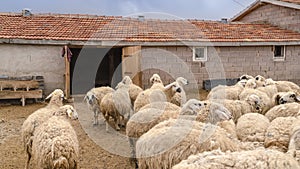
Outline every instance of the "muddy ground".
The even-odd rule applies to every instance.
[[[79,114],[79,120],[71,122],[77,134],[80,146],[79,168],[86,169],[109,169],[120,168],[125,169],[134,168],[130,165],[128,156],[129,154],[129,148],[128,143],[124,134],[124,129],[117,133],[113,128],[110,128],[108,134],[105,130],[105,125],[101,116],[99,117],[100,121],[98,126],[92,125],[93,115],[82,101],[84,97],[79,96],[74,98],[74,103],[73,103]],[[46,105],[45,103],[40,103],[28,104],[24,107],[17,105],[4,105],[0,103],[0,169],[23,169],[25,165],[25,152],[21,140],[21,127],[25,119],[34,111]],[[202,91],[200,95],[200,99],[203,100],[208,92]],[[31,163],[31,168],[35,168],[34,167]]]

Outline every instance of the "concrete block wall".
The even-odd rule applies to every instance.
[[[266,22],[283,28],[300,32],[300,10],[278,6],[270,4],[268,4],[258,8],[245,16],[238,21],[245,22]]]
[[[180,76],[187,78],[192,84],[188,86],[192,90],[200,88],[203,88],[203,80],[214,79],[237,78],[243,74],[249,74],[255,76],[259,74],[267,78],[271,78],[275,80],[287,80],[295,82],[300,85],[300,67],[298,66],[300,62],[300,46],[286,46],[286,57],[285,61],[273,61],[273,55],[272,46],[265,46],[261,47],[208,47],[208,60],[205,62],[192,62],[192,48],[188,47],[142,47],[142,53],[141,66],[143,73],[143,87],[146,88],[150,87],[149,80],[153,73],[157,73],[161,75],[163,80],[166,84],[171,82],[175,79]]]
[[[44,76],[45,84],[45,94],[49,94],[53,89],[58,88],[64,89],[64,75],[65,71],[64,58],[61,57],[61,51],[62,47],[58,46],[50,46],[28,45],[22,45],[0,44],[0,75],[5,75],[17,77],[20,76]]]

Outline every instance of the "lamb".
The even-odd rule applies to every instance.
[[[140,93],[144,90],[142,88],[134,84],[133,83],[129,76],[125,76],[122,81],[123,81],[124,84],[129,84],[129,88],[128,92],[131,100],[131,104],[133,105],[139,93]]]
[[[110,87],[106,87],[107,86],[103,87],[93,88],[92,89],[88,91],[84,98],[84,102],[85,100],[90,110],[92,110],[94,114],[94,119],[93,123],[94,125],[98,125],[98,116],[100,113],[100,106],[99,106],[103,98],[106,94],[111,93],[115,90]]]
[[[108,133],[108,124],[110,116],[114,119],[114,123],[116,130],[120,130],[119,124],[121,124],[119,119],[123,119],[124,124],[122,125],[125,125],[127,120],[128,120],[133,113],[130,97],[128,92],[131,85],[127,83],[126,79],[123,79],[117,86],[115,91],[111,93],[106,94],[103,98],[100,104],[100,110],[105,118],[106,124],[106,130]]]
[[[181,88],[177,82],[174,82],[164,87],[163,91],[159,89],[153,89],[151,88],[146,90],[142,92],[138,95],[136,100],[134,104],[134,112],[138,112],[142,107],[150,103],[155,102],[162,102],[166,101],[170,102],[171,99],[177,91],[179,93],[181,92]]]
[[[47,106],[44,107],[37,110],[30,115],[28,117],[24,122],[21,128],[21,132],[22,140],[25,150],[27,157],[25,168],[27,169],[29,166],[30,161],[32,152],[32,137],[34,134],[36,128],[45,121],[52,116],[53,111],[54,112],[62,106],[63,106],[63,102],[64,94],[62,90],[60,89],[55,89],[53,92],[46,97],[46,100],[50,98],[51,98]]]
[[[221,104],[231,112],[233,117],[234,122],[236,123],[239,118],[244,114],[248,113],[252,113],[256,112],[257,113],[261,113],[262,111],[262,101],[257,95],[253,94],[252,94],[248,96],[243,100],[213,100],[213,102],[216,102]]]
[[[257,86],[257,87],[261,87],[265,86],[266,77],[265,79],[263,76],[259,75],[258,74],[255,78],[255,82]]]
[[[238,98],[238,97],[243,90],[244,88],[244,80],[240,81],[235,84],[236,85],[230,86],[219,85],[215,87],[211,90],[207,96],[207,100],[216,99],[220,99],[237,100]]]
[[[170,168],[174,165],[185,159],[190,155],[212,150],[219,149],[222,151],[236,151],[240,150],[240,147],[236,140],[232,140],[227,134],[224,130],[217,126],[210,124],[206,124],[199,122],[181,119],[169,119],[169,120],[161,122],[139,138],[136,146],[138,161],[139,168],[143,169],[146,168]]]
[[[300,124],[300,119],[295,117],[278,117],[271,122],[265,134],[265,139],[264,146],[267,148],[275,149],[280,151],[285,152],[288,150],[288,147],[290,136],[291,131],[293,130],[295,126],[299,126]]]
[[[188,85],[189,81],[188,83],[188,80],[182,77],[178,77],[176,80],[176,81],[179,85],[181,88],[181,92],[179,93],[175,93],[175,95],[171,98],[170,102],[176,104],[174,105],[183,106],[183,104],[185,104],[187,100],[186,99],[186,94],[184,90],[183,91],[183,86]]]
[[[274,150],[269,150],[261,148],[254,150],[249,151],[231,152],[221,152],[220,150],[216,150],[208,152],[200,153],[196,155],[192,155],[188,157],[188,159],[182,161],[171,169],[207,169],[207,168],[211,169],[230,168],[234,169],[249,168],[261,168],[268,169],[266,168],[275,169],[291,169],[300,168],[300,166],[295,159],[292,158],[287,154]]]
[[[236,132],[239,140],[243,141],[244,142],[248,141],[253,142],[264,142],[265,138],[265,134],[268,127],[269,127],[270,123],[269,119],[267,118],[263,115],[256,113],[249,113],[243,115],[238,119],[236,127]]]
[[[53,113],[53,116],[39,126],[36,130],[32,140],[33,140],[32,151],[33,158],[36,164],[37,168],[70,168],[74,169],[78,168],[79,146],[76,133],[71,125],[67,120],[67,116],[68,117],[75,119],[79,118],[78,117],[77,113],[72,106],[67,105],[64,106],[66,111],[57,111]]]

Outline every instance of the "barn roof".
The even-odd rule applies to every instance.
[[[29,16],[23,16],[22,14],[10,13],[2,13],[0,16],[0,40],[11,40],[5,43],[12,43],[15,39],[28,40],[41,40],[40,44],[48,40],[57,41],[119,41],[131,43],[136,42],[142,43],[145,42],[176,42],[180,41],[189,42],[295,42],[300,43],[300,35],[299,33],[264,24],[234,23],[224,23],[216,21],[188,20],[170,20],[148,19],[140,20],[136,18],[127,18],[115,16],[72,15],[62,14],[36,14]]]
[[[259,7],[267,4],[271,4],[284,7],[291,8],[298,10],[300,10],[300,0],[256,0],[255,2],[251,4],[246,8],[239,13],[230,20],[233,21],[238,21],[246,15],[248,14]]]

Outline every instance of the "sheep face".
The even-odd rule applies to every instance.
[[[245,85],[245,88],[249,88],[253,89],[257,88],[257,84],[255,80],[253,79],[251,79],[247,81]]]
[[[188,83],[190,82],[186,79],[182,77],[178,77],[176,80],[176,82],[177,82],[182,86],[190,84]]]
[[[150,77],[150,82],[151,84],[158,83],[162,83],[162,81],[159,75],[157,74],[153,74],[151,78]]]
[[[133,84],[132,83],[132,81],[130,77],[129,76],[125,76],[121,82],[127,85]]]
[[[97,103],[96,96],[94,94],[88,93],[87,94],[84,98],[84,102],[85,100],[87,104],[92,106],[93,105]]]
[[[257,85],[257,87],[261,87],[265,85],[265,83],[266,79],[262,76],[261,75],[257,75],[255,78],[255,81]]]
[[[293,92],[287,92],[287,93],[281,96],[278,101],[279,104],[283,104],[287,103],[298,102],[300,101],[300,96]]]
[[[73,106],[69,105],[63,105],[65,106],[61,106],[58,111],[53,113],[53,115],[58,116],[66,116],[70,118],[75,120],[78,119],[78,114],[76,110],[75,110]]]
[[[200,101],[196,99],[191,99],[185,103],[182,108],[182,110],[180,114],[185,115],[197,115],[197,113],[207,105],[207,103]]]
[[[246,100],[254,109],[256,112],[261,112],[262,110],[262,102],[260,98],[258,98],[260,97],[254,94],[253,94],[249,96],[248,97]]]

